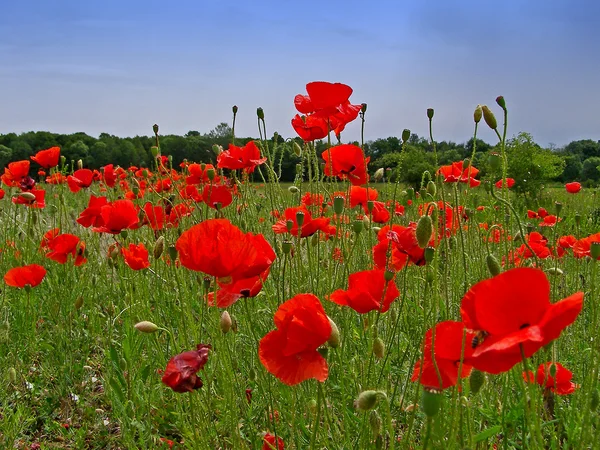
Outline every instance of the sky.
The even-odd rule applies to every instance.
[[[600,26],[600,2],[595,0],[363,1],[178,0],[173,2],[146,0],[21,0],[4,3],[0,22],[0,133],[44,130],[59,133],[85,132],[96,137],[103,132],[120,136],[152,135],[152,124],[159,123],[161,134],[183,134],[190,130],[208,132],[221,122],[232,122],[231,106],[238,105],[237,136],[257,136],[256,107],[264,108],[268,135],[275,131],[287,138],[295,135],[289,122],[296,112],[292,100],[311,81],[343,82],[353,87],[352,104],[367,103],[365,139],[400,135],[405,127],[422,136],[428,135],[427,107],[434,108],[434,139],[466,142],[473,134],[473,111],[477,104],[488,104],[498,117],[502,114],[494,99],[503,94],[508,108],[508,136],[527,131],[542,146],[561,146],[578,139],[600,140]],[[361,126],[356,120],[342,135],[342,141],[359,140]],[[493,144],[496,135],[484,126],[477,136]]]

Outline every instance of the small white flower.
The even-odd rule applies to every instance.
[[[79,401],[79,397],[76,394],[72,393],[71,392],[70,397],[74,402],[78,402]]]
[[[110,420],[104,419],[103,422],[105,426],[108,426],[110,422],[108,421]]]
[[[97,377],[93,376],[92,375],[91,380],[94,384],[95,383],[98,381]]]
[[[27,381],[25,381],[25,385],[28,390],[33,391],[34,387],[35,386],[31,383]]]

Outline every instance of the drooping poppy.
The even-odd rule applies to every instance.
[[[583,302],[583,292],[578,292],[554,304],[550,304],[550,285],[545,274],[542,270],[531,268],[515,268],[478,283],[469,290],[462,300],[461,307],[461,314],[466,327],[475,332],[485,334],[485,339],[475,348],[472,357],[464,360],[477,369],[495,374],[509,370],[522,359],[522,353],[529,358],[542,347],[559,337],[563,330],[575,320],[581,310]]]
[[[87,188],[91,185],[93,181],[94,175],[92,171],[88,169],[79,169],[71,175],[67,176],[67,183],[71,192],[75,193],[83,188]]]
[[[581,183],[577,182],[571,182],[565,184],[565,188],[568,193],[575,194],[581,191]]]
[[[162,377],[162,383],[166,385],[178,393],[191,392],[202,387],[203,383],[197,372],[204,368],[208,360],[209,352],[212,346],[203,344],[198,344],[196,350],[188,351],[179,354],[171,358],[168,363]]]
[[[19,288],[32,287],[39,285],[46,275],[46,269],[42,266],[36,264],[26,265],[27,266],[16,267],[8,270],[4,276],[4,280],[7,285],[10,286]]]
[[[322,157],[325,161],[324,173],[328,176],[336,176],[342,179],[348,179],[352,185],[360,186],[367,183],[368,179],[367,167],[370,157],[365,158],[363,151],[360,147],[352,144],[343,144],[329,148],[322,153]]]
[[[259,275],[270,267],[276,256],[271,246],[261,234],[245,233],[225,219],[211,219],[198,224],[183,232],[177,241],[176,246],[181,264],[188,269],[202,272],[218,278],[244,279]]]
[[[579,386],[571,381],[573,376],[572,372],[566,368],[561,363],[555,362],[548,362],[539,365],[535,378],[533,373],[530,370],[529,373],[523,373],[524,379],[528,382],[532,383],[535,381],[543,388],[559,395],[568,395],[573,393]],[[554,377],[552,374],[554,371]]]
[[[360,314],[364,314],[374,310],[384,313],[388,311],[391,303],[399,297],[400,293],[393,279],[388,282],[385,278],[385,270],[377,269],[351,273],[348,279],[348,290],[338,289],[329,296],[329,300],[339,305],[348,306]]]
[[[475,337],[474,333],[465,329],[465,323],[453,321],[446,321],[435,325],[435,338],[431,328],[426,332],[424,346],[423,358],[415,364],[411,381],[418,381],[425,387],[431,389],[442,390],[455,385],[458,380],[460,367],[460,378],[466,378],[473,368],[462,360],[470,357],[473,352],[471,343]]]
[[[128,248],[121,248],[121,254],[123,255],[125,263],[133,270],[140,270],[148,268],[150,266],[149,259],[148,260],[149,255],[148,251],[143,243],[137,244],[130,243]]]
[[[328,366],[326,361],[317,350],[322,345],[330,338],[332,328],[329,320],[318,298],[312,294],[299,294],[281,305],[275,314],[274,321],[277,329],[270,332],[261,339],[259,346],[259,358],[264,367],[286,385],[295,385],[305,380],[314,378],[322,382],[328,377]]]
[[[282,438],[274,435],[270,433],[266,433],[263,438],[263,445],[261,450],[284,450],[284,442]]]
[[[86,209],[82,211],[76,221],[81,225],[87,228],[92,227],[99,227],[103,224],[103,220],[101,214],[101,208],[109,203],[107,197],[98,197],[91,195]]]
[[[100,208],[100,213],[102,220],[102,225],[95,227],[92,230],[96,232],[103,232],[113,234],[117,234],[126,229],[134,228],[139,224],[138,212],[135,206],[131,200],[125,199],[108,203]]]
[[[48,149],[39,151],[33,156],[31,156],[31,160],[35,161],[37,163],[45,169],[49,169],[54,167],[58,165],[59,161],[60,153],[60,148],[56,146]]]
[[[240,147],[230,144],[228,149],[219,154],[217,158],[217,167],[233,170],[243,169],[246,173],[252,173],[258,165],[260,165],[266,162],[267,158],[261,158],[260,151],[254,142],[255,141],[249,141],[244,147]]]

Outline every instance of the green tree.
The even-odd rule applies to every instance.
[[[583,163],[582,171],[582,175],[585,180],[589,180],[596,183],[600,180],[600,171],[597,166],[600,166],[600,157],[596,156],[585,159]]]

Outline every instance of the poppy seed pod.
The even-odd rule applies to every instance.
[[[496,103],[504,110],[506,110],[506,106],[504,97],[502,96],[498,96],[496,99]]]
[[[264,111],[262,107],[258,107],[257,110],[257,115],[258,119],[263,120],[264,120]]]
[[[483,113],[481,105],[477,105],[477,107],[476,107],[473,115],[475,124],[476,123],[479,123],[482,117]]]
[[[335,215],[339,215],[343,212],[345,200],[344,197],[340,196],[336,196],[333,201],[333,208]]]
[[[552,363],[549,368],[549,375],[554,378],[555,377],[556,377],[557,368],[556,364]]]
[[[153,248],[153,255],[154,259],[159,259],[162,254],[164,250],[165,241],[164,236],[161,235],[156,241]]]
[[[555,202],[555,213],[557,217],[559,216],[562,210],[562,206],[563,206],[561,202]]]
[[[304,223],[305,213],[301,211],[297,211],[299,212],[296,212],[296,222],[298,226],[298,228],[300,228],[302,227]],[[292,223],[293,225],[293,222]]]
[[[287,220],[286,221],[286,229],[290,234],[294,226],[294,224],[293,220],[289,219]]]
[[[291,252],[292,248],[292,242],[290,241],[284,241],[281,246],[282,250],[283,253],[287,255],[288,254]]]
[[[415,231],[419,247],[423,249],[426,248],[431,238],[433,231],[433,227],[431,217],[428,215],[423,215],[419,220]]]
[[[411,131],[408,129],[404,129],[401,136],[403,142],[407,142],[410,138],[411,134]]]
[[[207,178],[211,181],[214,180],[216,174],[214,169],[210,168],[211,169],[206,170],[206,174]]]
[[[221,314],[220,321],[220,327],[221,331],[225,334],[225,333],[229,332],[232,326],[232,320],[230,314],[226,310]]]
[[[595,260],[599,259],[600,257],[600,242],[592,242],[590,246],[590,256]]]
[[[152,128],[153,128],[153,130],[154,134],[158,134],[159,130],[159,128],[158,124],[154,124]]]
[[[385,351],[385,346],[383,341],[380,337],[376,337],[374,340],[373,345],[373,353],[377,359],[382,359],[384,355]]]
[[[360,393],[358,398],[355,403],[355,407],[361,411],[365,411],[373,409],[376,405],[378,401],[378,392],[373,390],[368,390]]]
[[[359,234],[363,229],[363,221],[358,219],[353,222],[353,231],[357,234]]]
[[[438,413],[441,403],[442,397],[439,391],[432,389],[425,389],[421,398],[421,407],[424,413],[429,417],[433,417]]]
[[[159,148],[156,146],[152,146],[150,149],[151,153],[154,159],[155,158],[158,156],[159,152]]]
[[[362,103],[361,106],[361,111],[363,114],[366,113],[367,109],[367,105],[366,103]]]
[[[501,273],[501,267],[498,261],[493,254],[488,254],[486,258],[486,263],[489,271],[492,276],[496,276]]]
[[[331,333],[329,338],[327,342],[330,347],[334,348],[338,348],[340,344],[340,333],[338,328],[334,321],[329,317],[328,318],[329,322],[331,326]]]
[[[145,333],[153,333],[157,331],[158,331],[159,327],[155,324],[151,322],[147,321],[141,321],[134,325],[135,328],[139,331]]]
[[[427,111],[427,116],[430,121],[434,116],[434,109],[432,108],[428,108]]]
[[[238,106],[237,105],[233,105],[232,110],[232,111],[234,115],[237,114],[238,110]]]
[[[486,378],[484,373],[478,370],[473,369],[469,378],[469,383],[470,389],[473,394],[477,394],[485,382]]]
[[[482,108],[484,120],[489,127],[493,130],[497,130],[497,122],[495,117],[493,113],[489,108],[487,105],[483,105]]]

